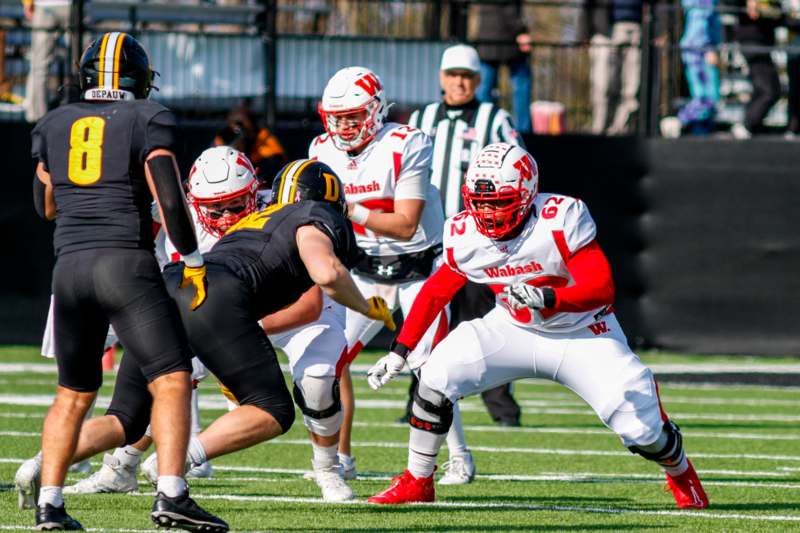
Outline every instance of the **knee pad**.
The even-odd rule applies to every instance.
[[[144,436],[150,434],[149,418],[149,413],[147,413],[148,416],[140,416],[132,415],[115,410],[110,409],[106,411],[106,415],[113,416],[117,418],[123,428],[125,437],[125,445],[129,445],[137,442]]]
[[[670,420],[664,422],[662,432],[654,443],[646,445],[636,446],[636,445],[628,447],[631,452],[640,455],[649,460],[664,464],[671,464],[676,463],[681,460],[683,454],[682,435],[678,426]]]
[[[299,380],[294,382],[293,394],[295,402],[303,414],[306,427],[315,434],[322,436],[330,436],[336,433],[340,428],[342,419],[342,413],[339,388],[339,380],[334,376],[317,377],[305,375]]]
[[[412,414],[409,420],[409,424],[415,428],[433,433],[442,435],[448,432],[453,420],[453,403],[442,394],[430,388],[420,379],[414,392],[414,400],[412,408]]]

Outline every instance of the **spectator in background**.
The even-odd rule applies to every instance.
[[[54,58],[56,45],[59,38],[70,26],[71,0],[22,0],[25,18],[31,22],[30,68],[26,83],[26,94],[23,104],[26,120],[31,123],[36,122],[48,111],[47,86],[47,77],[50,66]]]
[[[497,84],[498,67],[504,64],[509,67],[513,92],[512,102],[515,122],[520,133],[529,133],[531,129],[531,121],[529,109],[532,82],[529,55],[532,49],[532,38],[524,21],[521,1],[503,3],[479,5],[477,11],[477,29],[475,36],[477,40],[488,42],[476,45],[481,61],[481,83],[477,91],[477,99],[482,102],[494,102],[493,92]],[[494,40],[495,44],[488,44]]]
[[[685,28],[680,43],[686,78],[691,97],[690,101],[680,109],[676,117],[666,117],[661,124],[662,135],[666,137],[677,137],[683,132],[694,134],[707,134],[713,131],[716,105],[720,98],[719,55],[716,49],[721,39],[721,29],[716,0],[682,0]]]
[[[753,91],[745,110],[744,124],[735,123],[731,130],[735,138],[748,138],[759,131],[768,112],[780,97],[781,86],[777,71],[769,51],[765,47],[775,46],[775,32],[783,16],[780,0],[739,0],[734,4],[738,9],[739,20],[735,32],[735,38],[743,47],[742,53],[748,64]]]
[[[598,0],[590,0],[587,4],[594,31],[590,52],[592,87],[592,131],[597,134],[621,135],[632,132],[636,114],[639,108],[638,97],[641,73],[641,27],[643,0],[611,0],[605,3]]]
[[[790,51],[787,58],[788,92],[787,98],[788,102],[788,130],[787,134],[792,137],[797,136],[800,132],[800,50],[796,49],[800,46],[800,0],[790,0],[784,4],[786,23],[791,35],[790,45],[795,49]]]
[[[269,189],[276,174],[288,161],[286,154],[278,138],[265,127],[259,127],[256,115],[247,105],[243,104],[231,110],[227,118],[227,124],[217,135],[214,139],[214,145],[227,145],[246,154],[256,168],[256,177],[259,182],[259,189]]]

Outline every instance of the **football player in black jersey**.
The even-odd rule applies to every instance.
[[[184,263],[174,263],[166,267],[163,274],[167,287],[177,303],[193,352],[235,398],[239,406],[219,418],[195,439],[186,456],[187,467],[273,438],[289,430],[294,420],[294,406],[271,343],[258,321],[264,316],[287,307],[315,284],[336,301],[394,329],[391,313],[382,297],[364,299],[348,272],[359,256],[352,227],[345,215],[344,193],[340,180],[327,165],[311,159],[288,164],[275,180],[273,198],[289,198],[288,202],[273,204],[239,221],[204,257],[209,283],[214,289],[201,307],[191,311],[190,302],[194,297],[190,288],[180,286]],[[123,417],[143,435],[150,417],[152,402],[144,375],[132,360],[123,357],[108,413]],[[108,415],[90,419],[83,424],[73,462],[117,446]]]
[[[227,523],[201,509],[188,495],[183,465],[189,438],[190,353],[174,302],[169,297],[154,256],[150,204],[155,197],[168,233],[184,260],[176,282],[193,294],[186,306],[198,310],[206,298],[206,267],[199,252],[175,162],[175,118],[169,110],[147,99],[154,77],[144,48],[130,35],[112,31],[89,44],[80,61],[81,102],[57,108],[43,117],[32,132],[32,154],[38,161],[34,185],[34,204],[43,217],[56,220],[54,242],[57,258],[53,274],[55,342],[59,379],[55,400],[45,420],[42,435],[41,491],[36,504],[37,529],[82,529],[81,525],[65,512],[61,488],[76,448],[82,420],[102,382],[101,363],[104,339],[110,322],[126,349],[125,363],[136,368],[153,400],[152,429],[160,456],[157,493],[151,517],[157,524],[189,529],[203,527],[210,531],[228,531]],[[137,441],[145,429],[112,406],[106,418],[109,447]],[[17,484],[23,497],[33,501],[38,477],[17,475]]]

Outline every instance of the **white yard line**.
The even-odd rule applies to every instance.
[[[800,415],[752,414],[706,413],[689,413],[671,412],[671,416],[677,420],[751,421],[794,422],[800,422]],[[44,407],[49,407],[52,403],[52,395],[46,394],[0,394],[0,405],[22,405]],[[356,401],[357,408],[368,409],[404,409],[407,402],[395,400],[365,399]],[[592,409],[529,408],[524,411],[528,414],[558,415],[596,416]],[[202,409],[227,409],[227,404],[224,396],[201,398],[199,403]],[[468,412],[483,411],[484,407],[475,400],[460,403],[461,409]],[[110,404],[110,396],[98,396],[96,407],[104,408]]]

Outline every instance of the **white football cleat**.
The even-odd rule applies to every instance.
[[[353,499],[354,495],[352,489],[347,485],[342,476],[340,470],[339,465],[335,465],[319,468],[312,459],[312,465],[314,469],[315,481],[321,490],[323,500],[330,502],[339,502]]]
[[[101,468],[89,477],[80,481],[74,485],[64,488],[63,493],[68,494],[118,493],[124,493],[133,492],[138,490],[138,482],[136,478],[136,468],[123,466],[118,458],[110,454],[105,454]]]
[[[475,465],[471,454],[468,450],[466,453],[453,456],[448,461],[443,464],[444,475],[437,481],[441,485],[458,485],[471,483],[475,476]]]
[[[341,454],[338,454],[339,461],[341,470],[341,475],[344,480],[355,480],[357,477],[356,461],[355,457],[350,456]]]
[[[91,462],[87,459],[88,460],[81,461],[73,464],[68,468],[68,472],[73,473],[88,474],[91,470]]]
[[[158,473],[157,454],[153,452],[141,465],[141,471],[144,476],[151,484],[155,488],[157,488],[158,478]]]
[[[213,478],[213,468],[209,460],[201,464],[192,466],[186,473],[185,476],[187,478]]]
[[[37,454],[35,457],[24,461],[18,469],[15,475],[15,486],[18,493],[18,505],[20,509],[36,509],[39,493],[41,477],[41,455]]]

